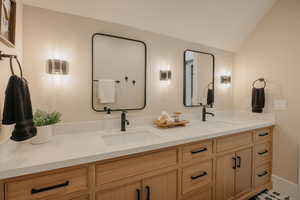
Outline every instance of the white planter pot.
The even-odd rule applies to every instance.
[[[52,125],[48,125],[50,126],[45,126],[37,127],[37,135],[30,140],[30,143],[33,144],[41,144],[49,142],[52,138],[53,134]]]

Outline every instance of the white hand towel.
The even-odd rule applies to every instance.
[[[98,96],[100,100],[101,103],[114,103],[115,101],[115,80],[99,80],[98,89]]]

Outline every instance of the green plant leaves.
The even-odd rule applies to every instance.
[[[61,113],[57,112],[48,113],[45,111],[44,111],[37,109],[35,113],[34,114],[33,119],[35,126],[45,126],[55,124],[61,121]]]

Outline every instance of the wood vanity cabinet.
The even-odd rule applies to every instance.
[[[265,189],[269,189],[273,186],[271,182],[272,166],[272,127],[261,129],[210,139],[132,155],[66,168],[8,179],[0,181],[0,200],[241,200],[246,199]]]
[[[252,148],[246,148],[235,152],[226,154],[217,158],[216,182],[216,196],[218,200],[222,200],[233,199],[236,197],[242,196],[243,194],[251,192],[252,184]]]
[[[129,183],[124,185],[116,186],[112,186],[111,188],[97,191],[96,196],[96,200],[152,200],[172,200],[177,200],[177,186],[178,182],[177,179],[178,175],[177,174],[177,170],[172,171],[168,172],[151,177],[145,178],[139,181]]]
[[[142,190],[142,185],[140,181],[136,182],[135,182],[120,186],[117,187],[104,190],[101,190],[96,193],[96,200],[141,200]]]

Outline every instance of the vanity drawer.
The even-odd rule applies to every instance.
[[[213,191],[212,188],[209,187],[208,189],[206,188],[203,190],[198,191],[196,192],[192,192],[192,193],[187,195],[184,197],[182,198],[185,200],[212,200],[213,194],[212,195]]]
[[[264,143],[255,145],[254,150],[255,158],[255,162],[256,166],[257,166],[270,161],[271,159],[271,142],[268,142]]]
[[[182,156],[183,162],[187,162],[193,160],[199,159],[208,158],[212,155],[212,140],[207,140],[207,141],[190,144],[186,146],[183,147],[182,152]]]
[[[248,145],[252,143],[252,132],[244,132],[246,133],[241,133],[233,135],[221,137],[216,139],[216,148],[218,153],[221,152],[228,150],[229,150],[240,147],[246,145]]]
[[[209,160],[209,161],[197,163],[192,165],[188,167],[183,168],[182,173],[182,194],[185,194],[192,190],[206,186],[212,183],[213,181],[213,177],[212,173],[213,169],[212,170],[213,165],[212,160]]]
[[[262,129],[254,131],[254,141],[256,142],[260,142],[267,141],[271,140],[271,129],[269,128],[264,128],[266,129]]]
[[[271,163],[267,163],[267,164],[262,165],[256,168],[255,171],[255,187],[258,187],[265,184],[269,183],[271,180]]]
[[[115,181],[133,176],[140,174],[157,169],[166,167],[176,165],[178,161],[178,156],[177,149],[174,149],[155,153],[151,153],[146,155],[129,158],[96,165],[96,185],[100,185]]]
[[[5,186],[6,191],[5,195],[7,200],[26,200],[49,199],[54,198],[52,199],[62,198],[60,197],[71,193],[88,189],[88,170],[87,166],[82,168],[74,169],[64,172],[35,177],[29,178],[22,180],[11,182],[6,183]]]
[[[59,198],[49,199],[50,200],[89,200],[89,195],[81,195],[83,196],[71,197],[63,197]]]

